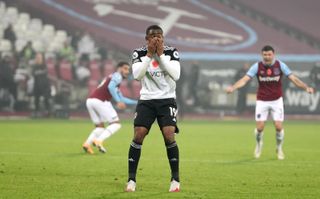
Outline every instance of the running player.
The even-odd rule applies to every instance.
[[[258,159],[261,155],[263,142],[263,132],[266,121],[270,111],[271,113],[276,131],[276,139],[277,145],[276,150],[278,159],[281,160],[285,158],[282,147],[284,136],[283,122],[284,118],[284,110],[282,94],[282,84],[281,82],[283,74],[298,87],[303,89],[309,93],[314,93],[314,89],[308,86],[292,73],[287,65],[279,60],[275,59],[275,52],[272,46],[267,45],[262,48],[262,61],[253,64],[246,74],[233,85],[228,87],[226,90],[227,93],[231,93],[247,84],[250,80],[256,76],[259,84],[257,95],[255,114],[256,126],[255,130],[256,146],[254,152],[254,157]]]
[[[143,142],[156,118],[163,136],[167,151],[167,155],[171,170],[171,182],[169,192],[176,192],[180,191],[179,172],[179,151],[178,146],[175,140],[175,133],[178,133],[177,121],[176,117],[177,113],[176,96],[176,82],[180,76],[180,65],[178,52],[175,48],[164,45],[163,34],[163,30],[158,25],[151,25],[146,30],[146,41],[147,45],[141,48],[134,50],[132,57],[133,61],[132,69],[134,78],[141,81],[142,87],[140,93],[140,98],[136,110],[136,116],[134,122],[134,135],[130,147],[128,157],[128,164],[129,168],[128,175],[128,182],[125,190],[132,193],[136,188],[136,174],[141,152]]]
[[[96,146],[100,152],[105,153],[106,151],[103,145],[103,141],[105,140],[118,131],[121,127],[118,115],[110,101],[111,101],[112,97],[116,102],[117,108],[122,109],[126,109],[126,104],[131,105],[135,105],[138,101],[127,98],[123,96],[119,89],[120,84],[123,79],[128,77],[130,67],[128,63],[124,62],[120,62],[117,66],[117,71],[112,74],[108,77],[104,79],[96,89],[91,93],[86,102],[87,108],[92,121],[95,125],[95,127],[83,145],[84,151],[90,154],[93,154],[93,150],[90,145]],[[108,122],[109,124],[105,129],[104,123]]]

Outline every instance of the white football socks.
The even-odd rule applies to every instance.
[[[101,135],[101,134],[105,129],[102,127],[96,127],[90,134],[85,143],[89,145],[91,145],[94,140],[95,139]]]
[[[282,145],[284,140],[284,130],[283,129],[280,131],[276,131],[276,135],[277,149],[282,149]]]
[[[255,131],[256,142],[259,143],[260,143],[261,140],[262,142],[263,136],[263,131],[259,132],[256,128],[255,130],[254,133]]]
[[[105,128],[103,132],[102,132],[100,136],[97,137],[97,140],[101,142],[102,142],[118,131],[121,127],[121,124],[119,123],[113,123],[111,124]]]

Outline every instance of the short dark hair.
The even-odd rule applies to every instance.
[[[275,51],[273,47],[269,45],[265,45],[261,50],[262,52],[266,51],[270,51],[275,52]]]
[[[120,61],[117,65],[116,67],[119,68],[125,65],[129,65],[129,63],[124,61]]]
[[[156,25],[153,25],[149,26],[146,30],[146,34],[147,36],[151,29],[152,30],[161,30],[161,32],[163,32],[162,28],[160,26]]]

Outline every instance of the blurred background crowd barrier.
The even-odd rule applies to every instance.
[[[254,110],[257,81],[253,80],[248,86],[228,96],[223,89],[244,75],[250,66],[260,59],[259,51],[264,44],[274,45],[279,58],[287,64],[299,78],[316,88],[317,93],[310,95],[296,88],[284,76],[283,85],[286,113],[291,114],[320,114],[320,61],[320,32],[317,21],[320,2],[305,0],[302,8],[298,0],[283,0],[277,3],[277,7],[268,10],[269,3],[262,1],[236,0],[197,1],[185,0],[123,1],[103,0],[105,1],[75,0],[66,1],[58,0],[8,0],[0,2],[0,111],[2,115],[13,113],[26,113],[36,117],[49,116],[68,117],[70,113],[85,112],[85,101],[87,96],[99,83],[101,79],[112,73],[118,61],[131,61],[131,54],[134,48],[141,47],[144,43],[145,28],[151,24],[158,24],[163,27],[167,44],[177,47],[180,53],[182,69],[182,75],[177,84],[177,97],[181,113],[210,113],[235,115],[239,114],[252,113]],[[131,77],[120,86],[125,96],[139,98],[140,83]],[[290,2],[290,10],[283,11]]]

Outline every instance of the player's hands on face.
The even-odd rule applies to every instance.
[[[164,48],[163,38],[159,38],[157,39],[156,48],[156,52],[158,56],[161,56],[163,54]]]
[[[126,108],[126,104],[122,102],[118,102],[116,105],[118,109],[119,108],[121,110]]]
[[[234,90],[235,89],[231,86],[228,87],[224,90],[229,94],[233,92]]]
[[[147,45],[147,55],[148,57],[152,57],[156,52],[157,44],[157,39],[154,37],[153,37],[149,39]]]
[[[306,92],[310,93],[311,94],[315,93],[314,92],[314,88],[311,87],[307,87]]]

